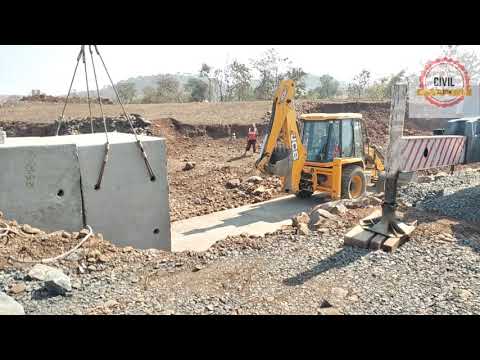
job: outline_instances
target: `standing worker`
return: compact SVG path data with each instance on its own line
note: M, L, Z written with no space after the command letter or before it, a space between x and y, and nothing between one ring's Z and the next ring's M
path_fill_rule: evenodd
M253 153L256 153L256 148L257 130L254 124L252 128L251 126L248 131L247 138L247 145L244 155L245 157L252 146L253 148Z

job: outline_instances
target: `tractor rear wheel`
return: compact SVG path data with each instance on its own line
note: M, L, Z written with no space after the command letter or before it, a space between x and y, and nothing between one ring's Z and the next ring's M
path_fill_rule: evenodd
M361 166L355 165L349 165L344 167L342 172L342 176L341 195L342 199L357 199L364 195L366 191L366 182L365 175L363 170Z

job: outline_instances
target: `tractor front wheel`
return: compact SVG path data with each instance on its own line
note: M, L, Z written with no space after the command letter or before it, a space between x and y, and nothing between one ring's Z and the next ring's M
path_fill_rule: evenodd
M341 194L342 199L357 199L364 195L366 191L366 182L365 175L363 170L361 166L355 165L349 165L344 168L342 173L342 177Z

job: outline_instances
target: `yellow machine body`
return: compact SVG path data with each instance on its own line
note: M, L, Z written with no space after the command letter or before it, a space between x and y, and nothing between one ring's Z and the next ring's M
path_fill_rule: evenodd
M332 199L349 198L357 198L364 195L367 179L374 181L378 179L379 172L384 171L383 158L376 148L369 145L367 131L360 113L319 113L303 114L297 119L293 101L295 92L294 82L290 80L282 80L274 96L271 118L256 166L263 173L280 176L284 191L296 194L301 197L309 196L315 192L327 192ZM342 141L348 137L352 138L350 142Z

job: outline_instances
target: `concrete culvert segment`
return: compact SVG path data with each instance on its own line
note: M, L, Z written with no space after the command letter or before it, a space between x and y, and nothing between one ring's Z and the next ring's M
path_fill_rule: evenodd
M170 250L170 225L165 140L157 137L142 137L143 144L154 172L162 181L151 181L133 135L120 133L109 133L111 148L110 158L106 166L101 188L95 189L100 164L102 164L105 134L93 134L35 138L7 138L5 144L0 145L0 165L4 170L0 175L0 185L11 190L0 194L0 203L9 216L21 222L53 231L59 229L73 231L86 225L84 221L119 245L130 245L139 248L154 248ZM162 229L153 234L145 229ZM57 196L52 197L52 191Z

